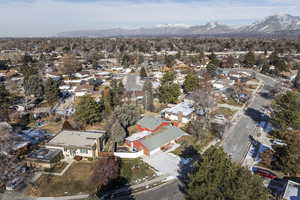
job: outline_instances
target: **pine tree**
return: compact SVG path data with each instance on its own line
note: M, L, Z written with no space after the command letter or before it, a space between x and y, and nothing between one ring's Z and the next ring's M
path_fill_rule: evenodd
M7 90L4 84L0 84L0 122L2 118L3 119L7 119L8 117L8 111L9 107L11 104L11 96L9 92Z
M199 83L200 81L198 77L195 73L189 73L186 77L184 82L183 84L183 88L185 93L191 92L198 88L199 88Z
M250 171L244 168L232 164L230 158L222 149L214 147L210 147L202 156L202 160L197 163L194 171L190 174L188 183L187 188L187 200L211 200L222 199L241 200L239 199L248 200L258 199L261 200L268 200L268 193L264 186L261 178L255 175L252 175Z
M176 103L180 94L181 94L179 85L174 83L165 83L159 87L159 98L160 102L165 103Z
M60 93L59 84L58 82L52 79L48 79L45 84L45 95L44 93L45 98L50 105L52 105L58 101Z
M145 110L152 111L154 110L153 99L153 89L152 82L150 80L146 80L148 81L145 81L143 88L144 93L144 97L143 101Z
M297 75L295 78L294 82L294 86L298 89L300 89L300 70L298 70Z
M77 105L76 106L75 118L79 121L86 125L89 124L93 124L102 120L102 114L103 106L99 103L97 103L93 97L89 96L85 96L81 97Z
M217 66L211 62L207 65L207 67L206 68L208 73L212 76L215 76L217 71Z
M248 52L245 56L244 60L244 64L248 67L254 67L252 66L256 64L256 59L254 53L250 51L251 52Z

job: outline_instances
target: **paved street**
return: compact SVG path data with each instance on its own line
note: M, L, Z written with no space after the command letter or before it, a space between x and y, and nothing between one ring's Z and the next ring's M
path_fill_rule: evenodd
M135 200L182 200L184 199L184 195L181 192L178 185L178 181L175 181L175 182L165 185L156 189L154 189L145 193L143 193L135 195Z
M223 142L223 145L224 151L231 155L233 161L238 162L240 162L246 154L248 150L249 138L250 135L254 136L255 132L256 122L249 116L248 116L244 113L242 113L242 114L239 121L237 121L235 125L225 134L225 138ZM271 101L271 99L267 99L262 97L258 94L257 94L248 108L252 108L258 110L263 106L270 105ZM264 86L261 91L262 93L267 92L267 88L274 85L275 81L270 78L263 75L257 73L257 78L263 81L264 81Z

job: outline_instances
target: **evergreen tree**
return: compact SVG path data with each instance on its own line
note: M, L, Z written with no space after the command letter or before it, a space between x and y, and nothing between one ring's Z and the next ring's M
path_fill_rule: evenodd
M251 51L249 51L245 56L244 60L244 64L248 67L253 67L256 63L256 59L254 53Z
M213 51L209 57L211 65L212 63L216 68L220 66L220 61L214 53Z
M160 82L161 82L161 86L162 85L166 83L172 83L175 79L175 73L171 71L167 72L163 75L163 76Z
M102 107L101 103L97 103L93 97L89 96L82 96L76 106L75 118L84 124L93 124L102 120L102 115L103 105Z
M145 110L152 111L154 110L153 99L153 89L152 82L150 80L146 80L143 87L144 95L144 97L143 101Z
M54 80L50 78L50 79L47 80L45 84L45 95L44 93L45 98L49 104L53 105L55 103L59 100L60 91L59 86L59 82Z
M36 97L43 97L44 93L44 91L43 80L36 74L32 74L34 75L25 76L23 81L23 85L25 92L26 95L34 95Z
M300 129L300 97L298 93L294 92L288 92L286 93L281 95L276 98L272 106L273 110L272 116L272 120L273 126L282 130L289 128L298 129Z
M212 62L210 62L207 66L206 68L208 73L212 76L215 76L217 71L217 66Z
M116 120L112 126L110 132L110 138L116 143L118 143L123 142L126 136L126 132L124 128L122 126L118 120Z
M248 200L258 199L261 200L268 200L268 195L267 190L264 188L263 183L261 178L255 175L252 175L250 171L244 168L242 168L231 163L230 158L222 149L214 147L210 147L203 155L202 160L197 163L193 172L189 176L190 180L188 184L187 191L187 199L192 200L211 200L222 199L241 200L239 199Z
M172 83L165 83L159 87L159 98L160 102L165 103L176 103L181 93L180 92L180 88L178 84Z
M187 75L183 84L183 88L185 93L191 92L198 88L199 88L199 83L200 81L197 75L197 74L191 72Z
M294 86L298 89L300 89L300 70L298 70L297 75L295 78L294 82Z
M9 107L11 104L11 96L9 92L7 90L4 84L0 84L0 121L8 118L8 111Z
M135 105L129 105L125 104L121 106L117 106L114 111L113 114L114 119L119 121L123 128L126 129L130 126L134 125L140 117L140 114Z

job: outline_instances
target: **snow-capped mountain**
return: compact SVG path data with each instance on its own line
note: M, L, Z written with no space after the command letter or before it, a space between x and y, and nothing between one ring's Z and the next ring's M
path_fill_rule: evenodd
M233 26L226 25L215 22L211 22L204 25L194 25L194 26L183 24L163 24L152 27L145 28L129 29L124 29L120 28L101 30L77 31L73 31L61 33L57 34L58 37L104 37L127 36L184 36L207 35L215 35L230 34L234 35L273 34L284 33L286 34L293 30L293 34L299 33L300 27L300 17L285 14L283 15L276 15L270 16L260 21L254 23L250 25L245 25L238 28Z
M241 30L242 32L255 33L273 33L278 31L282 31L295 30L300 29L300 17L298 16L294 16L286 14L282 14L280 15L276 15L270 16L264 19L253 24L242 28Z

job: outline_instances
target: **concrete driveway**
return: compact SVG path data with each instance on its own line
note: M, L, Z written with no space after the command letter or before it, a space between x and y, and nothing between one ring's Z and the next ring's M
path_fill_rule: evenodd
M179 157L173 154L165 152L160 151L149 157L147 156L143 156L143 161L147 163L158 171L158 174L171 176L175 178L179 175L178 171L180 168L180 162L181 162Z

